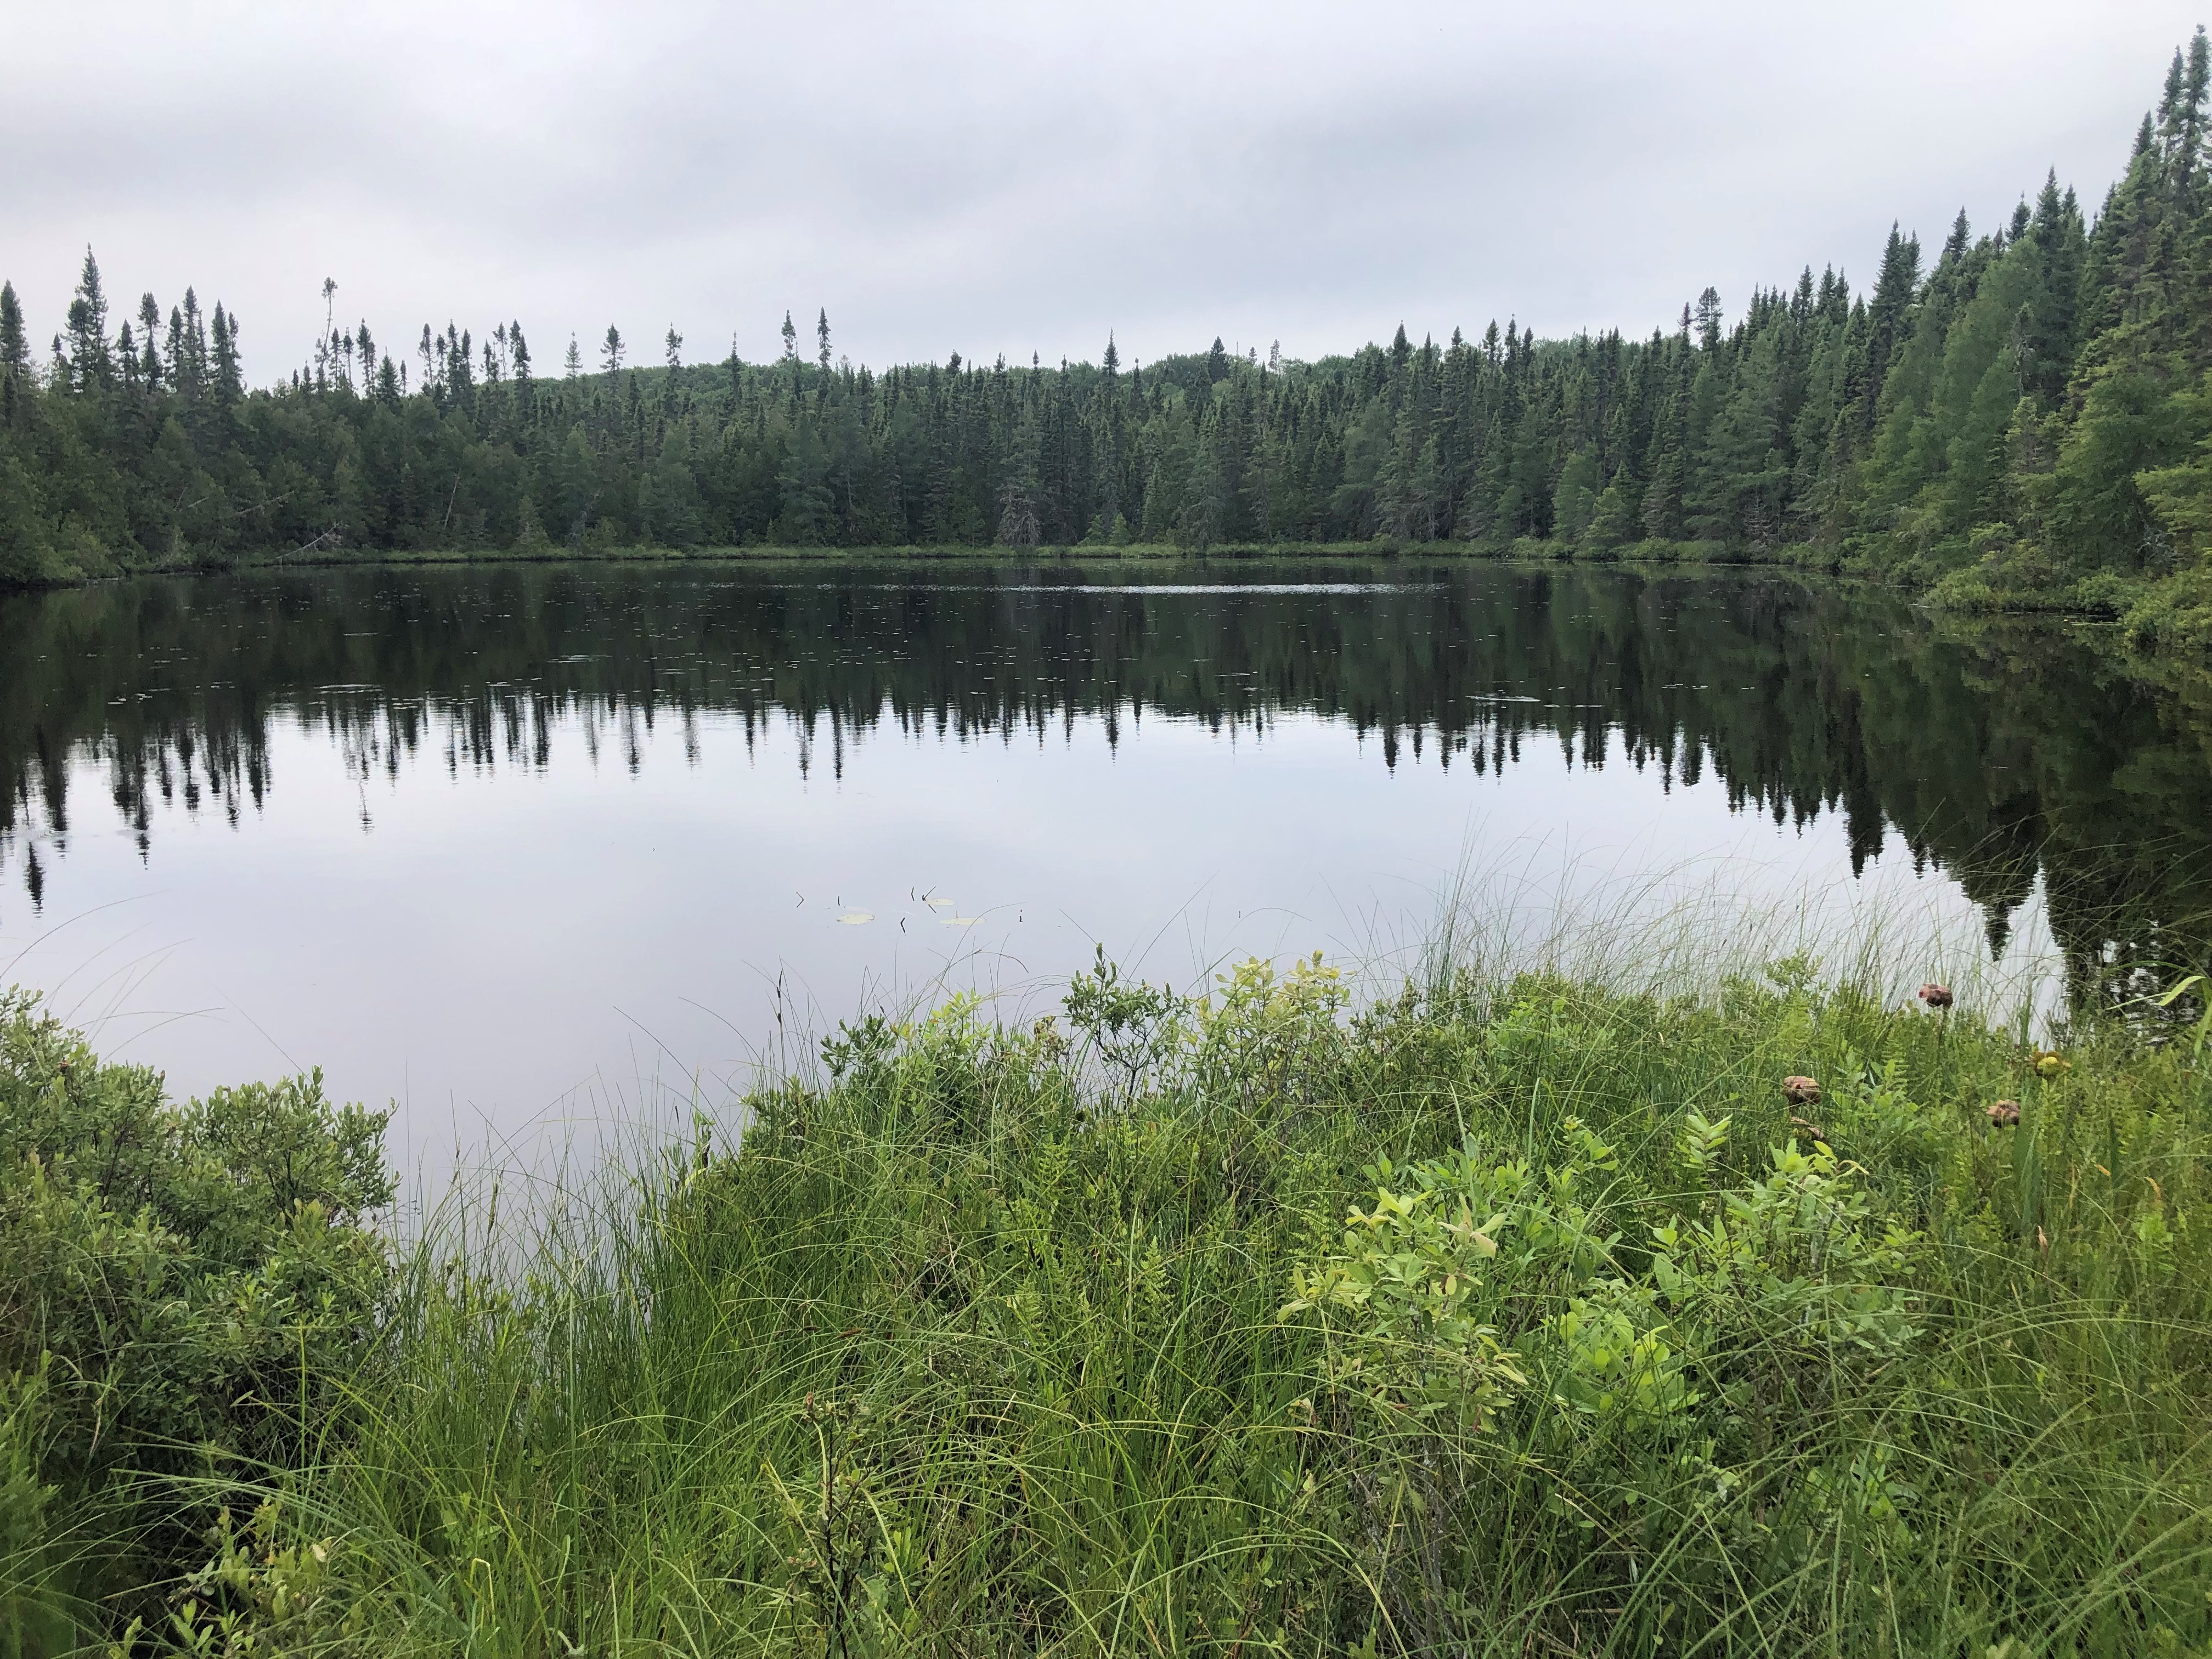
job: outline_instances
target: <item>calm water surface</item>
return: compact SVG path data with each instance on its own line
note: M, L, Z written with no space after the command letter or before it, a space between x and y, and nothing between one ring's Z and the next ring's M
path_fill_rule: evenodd
M2187 689L2130 677L2065 632L1963 630L1886 599L1765 576L1308 563L1143 570L768 565L350 570L150 580L0 602L0 976L40 988L111 1052L163 1068L180 1091L319 1064L343 1097L399 1103L402 1146L423 1149L725 1102L759 1063L867 1006L975 986L1029 1013L1101 943L1123 961L1188 986L1234 955L1328 951L1387 980L1435 930L1455 888L1529 933L1571 915L1649 918L1695 892L1751 918L1881 912L1897 919L1904 983L1942 948L2107 994L2133 963L2201 951L2212 825L2212 709Z

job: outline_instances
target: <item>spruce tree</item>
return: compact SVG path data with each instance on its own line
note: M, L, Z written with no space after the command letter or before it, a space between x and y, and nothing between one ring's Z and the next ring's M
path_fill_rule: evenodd
M1902 338L1908 309L1917 297L1920 278L1920 251L1917 237L1905 237L1893 222L1869 307L1869 330L1863 362L1856 365L1853 375L1859 430L1870 433L1875 424L1881 391Z
M27 374L29 366L29 356L23 316L12 282L0 281L0 372L14 377Z
M69 354L76 390L88 393L106 387L112 379L112 366L106 331L107 311L99 268L92 250L88 246L81 270L80 281L67 312Z
M243 395L244 387L237 343L239 326L235 316L227 316L223 307L218 301L212 317L213 349L213 393L218 404L228 409Z
M141 356L139 367L139 380L149 392L159 391L162 380L161 360L156 344L161 325L161 314L153 293L147 292L142 295L138 313Z

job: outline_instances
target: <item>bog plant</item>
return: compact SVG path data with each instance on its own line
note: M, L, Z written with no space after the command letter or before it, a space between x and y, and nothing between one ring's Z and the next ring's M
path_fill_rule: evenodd
M317 1455L344 1385L357 1376L382 1332L392 1277L388 1246L368 1222L394 1193L381 1153L382 1115L326 1103L316 1076L216 1091L204 1101L172 1103L158 1075L142 1067L106 1065L22 993L0 994L0 1621L21 1632L56 1625L66 1606L101 1600L128 1609L206 1554L202 1535L228 1487L261 1486L272 1468L300 1467Z
M1905 1012L1789 963L1677 998L1452 974L1365 1004L1320 963L1235 968L1199 996L1139 983L1100 961L1053 1018L1002 1027L975 1001L841 1028L816 1072L761 1091L739 1137L700 1134L588 1213L544 1212L532 1248L464 1212L398 1263L387 1305L362 1281L356 1358L286 1401L295 1431L272 1434L255 1407L217 1426L264 1460L259 1489L144 1488L198 1551L104 1630L134 1652L398 1654L1969 1654L2192 1653L2210 1643L2212 1231L2204 1222L2207 1091L2192 1048L2152 1028L2086 1023L2040 1050L1960 1009ZM13 1426L0 1480L67 1486ZM56 1383L21 1367L3 1420L46 1417ZM1817 1083L1817 1107L1784 1093L1785 1078Z

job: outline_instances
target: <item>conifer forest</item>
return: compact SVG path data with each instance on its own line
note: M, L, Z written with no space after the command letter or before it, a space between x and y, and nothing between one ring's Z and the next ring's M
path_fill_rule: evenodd
M1613 331L1545 340L1510 319L1308 362L1212 349L1140 365L1106 342L1098 363L946 361L870 369L838 356L826 312L807 331L786 315L779 357L696 362L672 326L660 342L532 343L520 319L422 326L418 339L386 340L336 311L304 362L271 387L249 387L240 370L240 319L189 289L172 303L112 295L90 249L61 329L42 347L11 286L0 291L0 583L41 585L125 572L359 555L729 548L1235 547L1437 544L1518 555L1795 562L1921 588L1961 609L2076 609L2124 617L2137 643L2203 644L2212 621L2212 169L2205 126L2212 67L2203 31L2175 57L2118 181L2092 210L2051 175L1995 226L1959 216L1936 242L1893 228L1869 283L1811 267L1732 308L1710 287L1643 338Z

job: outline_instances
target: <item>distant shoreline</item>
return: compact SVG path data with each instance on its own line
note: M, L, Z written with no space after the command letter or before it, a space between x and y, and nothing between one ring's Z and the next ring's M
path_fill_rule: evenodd
M1882 589L1931 610L1961 616L2064 617L2094 623L2124 623L2126 610L2110 595L2045 589L1963 595L1903 586L1796 545L1763 553L1708 543L1645 541L1614 549L1594 550L1525 538L1505 546L1458 541L1291 542L1221 544L1202 548L1153 544L823 545L756 544L678 547L628 544L327 550L145 565L62 580L0 586L0 596L59 591L149 576L188 577L286 570L533 564L957 564L1006 566L1043 563L1166 567L1208 563L1413 561L1524 566L1613 567L1645 571L1767 571ZM2159 584L2144 583L2145 594L2125 596L2139 603L2150 599Z

